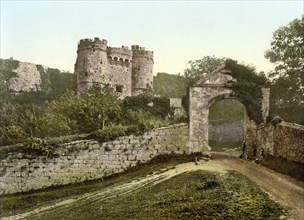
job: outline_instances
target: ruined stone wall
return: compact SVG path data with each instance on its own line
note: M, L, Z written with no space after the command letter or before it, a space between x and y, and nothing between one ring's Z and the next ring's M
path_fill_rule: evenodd
M304 163L304 126L299 125L285 122L276 125L275 128L274 147L273 152L274 156L280 157L293 161L297 162Z
M245 145L243 149L243 154L242 154L244 159L255 159L257 154L257 125L255 122L255 121L249 119L248 115L245 115L245 119L244 117L245 123L245 139L244 137Z
M188 141L188 128L187 124L179 124L163 128L155 129L138 136L131 135L118 138L115 140L101 144L94 140L82 140L64 144L57 148L56 152L59 156L54 158L36 157L22 153L11 153L4 159L0 160L0 195L10 194L18 192L25 192L38 189L46 188L52 186L69 184L102 178L113 174L122 172L140 163L144 163L149 161L154 157L158 155L174 153L179 154L186 154L190 153L187 145Z
M261 157L268 155L272 156L276 158L283 158L295 162L304 163L304 126L299 125L285 122L275 125L271 123L263 124L256 128L255 145L255 149L250 145L247 146L246 154L250 155L249 151L256 150L256 153L252 159L264 159ZM251 138L254 139L254 137Z
M18 68L13 71L17 74L17 75L9 80L9 89L13 91L22 91L26 92L37 91L41 90L41 78L40 73L37 69L37 65L35 64L23 62L19 62L19 64Z

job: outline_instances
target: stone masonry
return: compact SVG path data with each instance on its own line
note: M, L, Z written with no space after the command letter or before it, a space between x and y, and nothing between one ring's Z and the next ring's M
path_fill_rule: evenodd
M271 123L263 124L257 128L257 158L264 155L269 155L286 159L290 161L298 162L304 164L304 126L287 122L283 122L276 125L274 125Z
M211 148L208 144L209 136L208 130L209 124L208 118L209 114L209 109L212 104L217 101L224 99L235 98L233 95L232 90L228 89L225 84L236 80L232 76L228 74L230 71L225 68L225 64L224 64L212 72L198 80L189 90L189 146L192 150L205 152L206 154L210 153ZM269 108L269 90L267 89L262 90L263 95L262 106L263 116L265 119L268 114ZM245 126L245 142L246 140L246 132L251 132L251 127Z
M55 149L60 157L49 158L33 156L22 153L9 153L9 156L0 161L0 195L10 194L20 192L26 192L32 190L41 189L58 185L63 185L82 182L88 180L99 179L113 174L122 172L141 163L147 162L158 155L175 153L178 154L187 154L192 153L187 146L188 140L188 128L187 124L180 124L162 128L155 129L138 136L133 135L120 137L113 141L110 141L102 144L94 140L82 140L64 144Z
M41 78L40 73L37 69L37 65L35 64L24 62L19 62L19 64L18 68L13 71L17 74L17 75L9 80L9 90L15 91L18 92L22 91L24 92L39 91L41 86Z
M137 45L133 45L130 50L127 46L122 46L121 48L109 47L107 45L107 41L96 38L94 40L88 39L79 40L77 54L77 59L75 65L75 73L77 76L77 91L80 95L94 85L110 87L121 99L127 96L136 95L153 88L153 51L148 51L144 48Z

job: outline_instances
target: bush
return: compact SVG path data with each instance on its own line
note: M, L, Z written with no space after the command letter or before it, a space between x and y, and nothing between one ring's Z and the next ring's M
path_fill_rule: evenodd
M138 111L134 111L130 110L126 112L125 117L125 123L134 127L130 129L132 129L136 132L138 132L142 133L148 130L162 126L168 125L169 123L169 121L153 116L151 113L140 110Z
M24 130L19 126L11 125L13 126L8 126L3 128L2 130L0 127L0 145L7 145L19 143L24 142L27 136Z
M126 135L128 130L126 126L118 125L111 125L101 130L99 130L92 132L89 136L89 138L92 138L97 140L100 142L105 142L116 139L118 137Z
M53 155L54 151L52 150L54 150L48 143L45 139L30 137L24 141L23 146L25 146L31 153L32 151L40 155L44 155L48 157L48 156Z
M169 114L171 110L170 107L170 103L169 98L165 97L157 97L155 96L151 93L145 93L137 96L126 97L123 102L123 107L124 111L132 110L135 111L142 111L149 112L151 115L159 117L166 118ZM152 104L153 102L153 105L149 105Z

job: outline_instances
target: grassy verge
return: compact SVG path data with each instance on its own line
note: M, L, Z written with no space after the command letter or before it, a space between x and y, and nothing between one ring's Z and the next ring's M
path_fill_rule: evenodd
M244 176L234 171L229 171L225 174L220 174L216 172L198 170L197 171L181 174L158 184L136 190L131 193L117 196L108 200L100 201L96 200L92 201L81 201L74 203L31 217L31 219L81 219L85 220L94 219L116 220L129 219L173 219L214 219L218 220L225 219L279 219L284 213L282 209L254 184Z

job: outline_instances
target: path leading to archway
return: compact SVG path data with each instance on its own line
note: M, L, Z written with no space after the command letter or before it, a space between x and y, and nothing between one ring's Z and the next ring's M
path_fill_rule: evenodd
M218 153L212 152L212 160L208 161L209 162L202 160L196 163L193 162L180 164L174 167L169 167L160 171L155 172L144 177L116 186L108 187L92 193L88 193L78 197L65 200L55 204L47 205L31 211L21 214L4 218L2 218L3 220L14 219L30 219L31 216L64 206L74 204L89 204L95 200L105 200L115 196L131 192L140 188L146 187L152 184L157 184L182 173L197 170L209 170L213 171L224 172L227 170L234 170L242 173L258 185L276 201L288 210L290 215L290 219L303 219L304 213L304 183L295 180L287 176L275 172L269 169L249 161L242 160L226 153Z
M276 172L272 170L257 164L253 162L243 160L225 153L213 152L212 155L212 159L211 163L223 166L227 169L235 170L245 175L254 182L266 192L269 194L272 199L276 201L285 208L289 211L290 217L289 219L293 219L304 220L304 183L296 180L290 177Z

